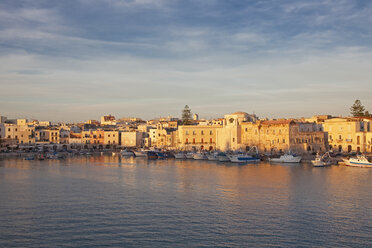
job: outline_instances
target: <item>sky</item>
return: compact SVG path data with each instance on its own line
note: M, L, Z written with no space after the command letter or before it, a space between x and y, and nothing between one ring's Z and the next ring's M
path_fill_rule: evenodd
M254 113L263 118L284 118L310 116L319 114L348 115L350 106L359 98L368 111L372 113L372 1L359 0L262 0L258 1L224 0L63 0L1 0L0 5L0 115L17 118L72 122L90 119L99 119L101 115L111 114L117 117L140 117L146 119L169 116L180 117L182 109L186 104L202 118L213 118L237 111Z

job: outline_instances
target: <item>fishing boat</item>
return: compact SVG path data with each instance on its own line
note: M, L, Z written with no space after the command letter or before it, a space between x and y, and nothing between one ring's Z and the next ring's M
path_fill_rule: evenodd
M190 152L186 153L186 158L189 159L193 159L193 157L195 153L193 152Z
M372 168L372 162L364 155L356 155L358 156L354 158L354 157L347 159L343 159L345 165L355 167L363 167Z
M142 150L137 150L139 151L133 151L133 152L135 156L136 157L146 157L146 152Z
M221 153L218 153L217 158L218 156L218 161L221 162L230 162L230 158L223 152L219 152Z
M332 164L332 162L330 158L328 153L326 153L322 156L321 157L318 153L316 156L315 160L313 160L311 161L314 167L323 167L328 166Z
M260 158L249 155L242 153L238 153L240 154L231 154L227 155L231 162L236 163L242 163L255 162L259 162L260 160Z
M183 152L176 152L178 153L174 153L175 158L178 159L186 159L186 154Z
M134 155L134 153L133 152L126 149L125 149L121 151L121 155L125 157L135 156Z
M206 160L208 159L207 155L203 152L197 152L199 153L195 153L193 156L193 159L198 160Z
M207 155L208 160L213 161L218 161L218 154L220 153L216 152L210 152L212 153L208 154Z
M302 158L301 156L297 156L290 154L285 154L283 155L282 155L278 158L269 158L270 163L271 162L288 163L298 163L300 162Z
M152 151L148 151L147 153L146 151L146 155L147 159L151 160L158 159L158 156L156 152Z

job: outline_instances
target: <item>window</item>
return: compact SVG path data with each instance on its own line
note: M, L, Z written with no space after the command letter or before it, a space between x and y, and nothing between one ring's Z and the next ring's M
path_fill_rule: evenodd
M188 140L187 138L185 143L188 144Z
M193 135L197 134L195 133L197 132L193 131Z
M110 134L108 134L108 137L110 137Z
M195 144L195 138L193 138L193 144Z
M233 138L232 141L235 142L235 138Z
M210 131L210 135L214 134L213 133L213 131Z
M245 132L249 131L247 130L249 129L245 128Z
M211 137L210 139L210 143L213 143L213 139Z
M202 137L201 142L202 144L204 141Z
M201 134L202 135L204 135L204 131L202 129Z
M340 134L339 136L339 140L342 140L342 136Z
M187 135L189 135L189 132L187 131L184 133Z

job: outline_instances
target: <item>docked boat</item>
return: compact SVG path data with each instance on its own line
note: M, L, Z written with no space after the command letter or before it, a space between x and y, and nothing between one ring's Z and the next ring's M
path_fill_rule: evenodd
M152 151L148 151L146 154L147 159L154 160L154 159L158 159L158 154L156 152Z
M142 150L138 150L140 151L133 151L133 152L136 158L137 157L146 157L146 152Z
M193 159L193 157L195 153L193 152L190 152L186 153L186 158L189 159Z
M218 161L218 154L220 153L216 152L210 152L212 153L208 154L207 155L208 160L213 161Z
M186 154L183 152L176 152L178 153L174 153L175 158L178 159L186 159Z
M358 156L354 158L344 159L343 160L345 164L345 165L355 167L363 167L372 168L372 162L364 155L356 155Z
M255 162L259 162L260 160L260 158L251 156L243 153L239 153L241 154L233 154L227 155L231 162L236 163L242 163Z
M217 157L219 162L230 162L230 159L225 153L221 152L219 153L218 153Z
M332 164L332 162L330 158L328 153L327 153L322 156L321 157L318 153L316 156L315 160L313 160L311 161L314 167L323 167L328 166Z
M134 155L134 153L133 152L126 149L125 149L121 151L121 155L125 157L135 156Z
M291 154L285 154L283 155L278 158L269 158L270 163L271 162L288 163L299 163L301 161L302 157L300 156L295 156Z
M193 155L193 159L198 160L206 160L208 159L207 155L203 152L198 152L200 153L196 153Z

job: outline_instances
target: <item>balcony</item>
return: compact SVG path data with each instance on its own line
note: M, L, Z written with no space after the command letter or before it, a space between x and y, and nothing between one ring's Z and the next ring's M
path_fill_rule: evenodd
M351 143L352 143L352 139L346 139L346 142Z

